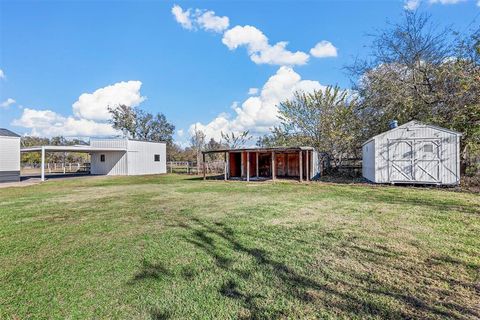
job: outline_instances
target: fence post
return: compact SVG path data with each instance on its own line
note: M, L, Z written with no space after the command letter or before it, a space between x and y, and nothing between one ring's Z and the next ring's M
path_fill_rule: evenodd
M203 157L203 180L206 180L206 170L205 157L205 153L202 153Z

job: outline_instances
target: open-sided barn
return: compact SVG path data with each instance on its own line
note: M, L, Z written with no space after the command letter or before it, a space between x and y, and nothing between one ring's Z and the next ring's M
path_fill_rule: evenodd
M362 167L363 177L374 183L411 183L445 185L457 185L460 181L460 133L447 129L421 123L417 121L411 121L397 127L395 121L392 129L373 137L364 143L362 149L363 156Z
M320 172L318 158L318 153L311 147L277 147L273 148L251 148L233 149L211 150L203 152L203 161L205 164L205 155L212 153L223 153L225 161L224 180L237 179L249 181L252 180L261 180L283 178L293 178L301 181L306 180L310 180L318 177Z

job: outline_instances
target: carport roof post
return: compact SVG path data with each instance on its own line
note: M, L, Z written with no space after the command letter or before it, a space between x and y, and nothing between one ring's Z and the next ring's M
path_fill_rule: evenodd
M45 148L43 145L41 148L41 181L45 181Z

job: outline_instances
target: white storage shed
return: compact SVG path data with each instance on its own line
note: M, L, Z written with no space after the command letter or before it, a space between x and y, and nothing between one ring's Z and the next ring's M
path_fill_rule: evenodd
M20 136L11 131L7 129L0 128L0 182L14 182L20 180Z
M364 143L362 147L363 160L362 165L362 173L364 178L375 183L408 183L446 185L457 185L460 181L460 133L436 126L424 124L414 120L397 127L395 121L392 129L373 137Z

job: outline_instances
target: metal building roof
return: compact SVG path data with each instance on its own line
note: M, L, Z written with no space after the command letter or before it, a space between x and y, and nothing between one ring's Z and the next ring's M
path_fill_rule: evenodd
M48 146L40 146L21 148L20 152L40 152L43 148L47 152L105 152L112 151L125 152L128 150L125 148L119 148L97 147L77 145L69 146L52 146L46 145Z
M429 124L426 124L416 120L412 120L408 122L395 128L391 129L376 135L372 137L363 143L362 146L379 137L399 129L403 129L408 127L415 126L429 127L433 129L448 132L457 135L461 136L463 134L458 132L448 129L433 125Z
M4 128L0 128L0 136L16 137L20 137L21 136L9 130Z

